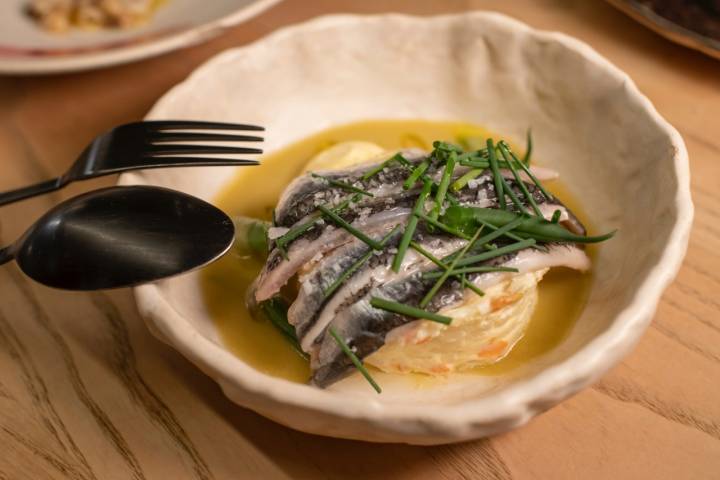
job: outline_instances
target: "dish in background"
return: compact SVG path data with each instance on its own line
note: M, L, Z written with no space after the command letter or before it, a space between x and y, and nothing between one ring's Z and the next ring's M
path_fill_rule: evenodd
M125 29L135 27L149 21L157 9L163 4L164 0L30 0L24 10L37 22L38 26L52 33L63 33L75 28L90 30L103 29Z
M669 40L689 48L694 49L720 60L720 3L716 0L708 0L704 2L699 2L684 0L606 0L612 5L635 20Z
M75 28L61 35L45 32L26 12L27 0L5 0L0 3L0 73L23 74L44 74L92 69L125 63L154 56L202 42L220 34L225 30L256 16L281 0L214 0L210 2L198 2L194 0L172 0L165 3L154 14L150 21L128 29L105 29L88 31Z
M518 426L597 379L629 352L650 321L662 292L675 275L685 253L692 216L687 155L681 136L657 112L626 75L580 41L555 33L539 32L499 14L474 13L425 18L396 15L370 16L329 16L279 31L248 47L230 50L212 59L159 101L148 118L195 118L232 121L240 118L267 126L266 150L269 154L321 130L364 119L461 119L503 134L513 144L522 145L529 124L538 141L534 154L544 165L560 172L573 197L582 195L584 211L592 212L593 230L602 232L618 228L618 235L599 250L587 305L567 337L539 360L485 383L476 376L454 375L428 389L409 381L385 384L382 396L368 389L363 377L322 390L279 379L257 371L228 350L207 310L200 287L200 276L194 274L135 289L138 307L152 332L171 345L218 382L230 399L288 426L312 433L363 440L434 444L478 438ZM212 200L236 173L233 169L212 169L148 171L121 176L121 183L159 184Z

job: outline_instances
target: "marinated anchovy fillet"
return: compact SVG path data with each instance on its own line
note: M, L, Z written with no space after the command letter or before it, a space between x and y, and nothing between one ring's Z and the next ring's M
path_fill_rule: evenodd
M283 194L275 211L275 225L286 232L310 223L310 228L278 249L279 244L283 239L282 235L275 239L275 247L271 252L267 263L260 275L255 293L257 301L267 300L277 293L307 261L334 249L350 240L351 236L316 213L319 205L337 206L348 200L354 200L339 214L343 219L365 230L388 232L397 225L407 221L408 215L421 190L418 185L408 190L403 189L403 184L411 169L395 162L366 181L361 180L363 176L378 166L374 165L354 170L333 172L324 177L366 189L372 196L353 195L341 188L330 186L325 180L308 175L302 176L291 183ZM491 174L486 172L455 195L460 204L492 208L497 206ZM585 233L579 221L558 201L546 199L534 185L528 184L528 189L550 218L557 208L562 212L561 221L571 222L574 231L579 234ZM425 157L418 157L416 149L400 152L413 165L419 164ZM456 180L468 171L467 166L456 169L452 180ZM439 169L427 174L438 182L443 170ZM514 182L509 180L516 191L521 194ZM545 173L549 178L553 174Z
M368 288L364 296L336 311L330 325L343 337L359 358L364 358L380 349L385 343L385 338L392 330L418 320L374 308L369 303L374 296L409 305L416 305L421 297L432 286L434 279L424 279L422 274L429 266L425 267L402 279ZM508 277L541 270L552 267L565 266L583 271L589 269L589 260L584 252L575 246L553 246L546 252L529 249L500 258L492 262L493 266L506 266L518 268L518 273L482 273L474 274L468 279L485 290L501 282ZM312 383L322 387L328 386L344 376L352 366L335 341L326 335L311 350ZM461 303L466 295L475 295L468 290L462 289L458 281L453 281L442 288L426 308L427 311L436 312L451 308Z
M523 165L502 141L496 145L489 139L487 149L469 152L438 141L430 155L416 150L403 151L380 164L340 171L314 172L292 181L279 201L269 236L271 253L253 288L251 303L274 299L293 278L298 288L286 317L297 338L297 346L310 356L313 384L325 388L358 368L369 378L361 363L364 358L387 371L406 371L415 368L401 360L404 344L412 345L421 356L420 344L453 329L451 315L465 315L474 308L486 309L488 326L477 325L468 330L487 336L488 348L476 353L480 360L501 358L522 335L525 323L505 321L513 315L528 320L537 300L536 284L550 267L562 266L582 271L590 269L590 261L580 244L601 241L613 235L586 237L586 229L569 209L545 190L539 180L557 176L553 171ZM452 371L455 366L422 360L416 370L431 373ZM507 340L495 341L492 331L509 335ZM383 347L389 340L392 344L383 355Z

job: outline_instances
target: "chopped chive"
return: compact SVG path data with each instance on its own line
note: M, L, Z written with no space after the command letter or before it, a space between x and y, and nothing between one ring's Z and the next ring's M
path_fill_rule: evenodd
M314 226L316 221L320 218L320 213L315 212L309 216L310 220L302 224L292 228L282 236L276 239L275 243L278 248L284 249L286 245L294 240L303 234Z
M417 215L422 214L425 202L430 192L432 185L430 181L424 181L423 188L417 200L413 210L413 215L411 215L406 226L403 236L398 246L398 251L393 260L392 268L394 272L399 272L399 270L409 245L417 227L418 219Z
M463 274L463 278L465 278L465 287L470 289L471 290L479 296L484 296L485 294L484 292L471 282L466 279L464 275Z
M512 202L518 211L522 214L526 215L528 213L524 206L519 199L513 190L509 185L505 179L501 175L500 180L502 184L504 193L510 196Z
M500 227L481 219L476 219L481 225L489 228L495 231L501 231L503 235L507 237L516 241L522 241L523 238L511 232L512 229L516 228L517 225L515 224L506 229L507 225ZM518 224L522 223L522 216L518 219ZM490 240L485 240L484 244Z
M456 266L461 267L474 264L494 258L530 247L536 243L535 239L530 238L492 250L484 252L464 258L457 262Z
M396 161L401 165L411 169L413 168L413 164L402 156L402 155L398 153L395 157L396 157Z
M324 298L327 298L335 292L338 288L373 256L375 250L370 249L359 259L346 270L344 270L340 276L329 286L324 290L323 294ZM392 236L397 232L400 227L397 226L380 241L383 248Z
M531 205L536 215L542 218L542 214L536 202L521 179L516 167L513 164L513 160L510 156L508 148L504 142L499 142L498 146L510 169L518 185L524 196Z
M395 154L395 155L381 163L374 168L367 172L362 176L362 180L367 180L371 178L380 172L389 165L393 162L397 161L402 164L402 161L406 161L403 156L399 153Z
M427 258L436 265L444 270L448 270L448 266L440 260L435 257L434 255L423 248L420 245L413 241L410 246L419 253ZM477 295L482 296L484 295L484 292L470 282L466 282L466 287L474 291Z
M542 184L535 176L527 165L522 162L515 156L513 152L510 152L512 157L520 166L537 187L538 187L546 198L546 199L551 200L553 199L553 196L544 188Z
M428 168L430 164L426 159L415 168L414 168L410 176L406 180L403 185L403 189L407 190L411 188L425 172Z
M522 163L529 167L530 161L533 148L532 133L529 127L526 134L526 149L524 157Z
M371 238L350 224L332 210L322 205L318 206L318 208L323 214L339 226L347 231L368 245L375 250L381 250L382 246L379 242Z
M523 219L522 223L512 230L521 238L533 238L538 241L547 242L590 243L596 243L604 241L612 237L617 231L608 232L602 235L590 236L574 234L565 228L540 217L522 217L510 211L477 207L449 207L442 219L447 225L465 230L478 223L483 224L490 222L495 225L503 225L513 222L519 218Z
M446 225L426 215L419 213L414 212L414 216L418 217L431 225L440 229L450 234L464 239L469 240L471 237L456 229Z
M303 351L300 345L294 327L287 321L287 306L280 298L273 298L259 304L263 312L271 323L283 336L301 356L307 359L308 357L307 353Z
M558 209L554 211L551 221L553 223L558 223L562 215L560 210Z
M504 210L506 208L503 180L499 168L493 141L490 137L487 141L487 147L489 155L489 163L492 171L494 182L496 196L498 200L500 208Z
M482 267L471 267L455 269L450 271L450 275L456 276L459 275L465 275L469 273L481 273L504 272L512 272L517 273L519 270L515 268L507 267L480 266ZM439 271L434 271L423 274L423 278L430 279L439 278L443 272Z
M425 308L430 302L437 292L443 285L459 261L475 243L481 230L479 229L472 238L462 249L449 265L436 282L423 298L419 304L420 308Z
M462 166L466 166L474 168L483 169L487 169L490 165L489 161L481 160L482 161L471 160L459 159L458 163Z
M411 240L410 246L419 253L438 266L446 270L447 266L442 261L437 258L431 253L415 242Z
M440 141L433 141L433 149L450 153L451 152L459 153L463 153L463 149L459 146L448 142Z
M487 222L481 222L481 226L490 228L494 231L479 239L478 243L482 245L487 243L503 235L504 235L517 241L521 241L523 239L518 236L510 233L512 230L524 222L523 217L518 217L518 218L500 227L498 227Z
M453 183L451 189L454 191L458 191L465 187L471 180L473 180L482 174L483 169L471 169Z
M314 226L321 216L320 212L314 212L307 216L311 219L302 224L292 228L282 236L275 240L275 244L287 260L287 253L285 249L285 246L302 235ZM360 200L360 194L355 194L345 200L336 206L332 208L332 210L339 213L346 208L352 202Z
M377 297L372 297L370 302L373 307L409 317L428 320L448 325L452 322L452 318L423 310L419 308L413 307Z
M454 150L450 154L445 166L442 177L435 196L435 205L431 212L430 217L437 219L442 209L455 166L457 154Z
M334 329L333 327L329 327L328 331L338 344L343 352L347 355L357 369L366 379L378 394L382 392L382 390L378 384L374 380L361 361L350 348L347 344Z
M320 175L314 173L310 173L312 177L321 179L325 181L330 185L352 192L371 197L375 196L373 194L367 191L360 188L354 186L348 183L340 181Z

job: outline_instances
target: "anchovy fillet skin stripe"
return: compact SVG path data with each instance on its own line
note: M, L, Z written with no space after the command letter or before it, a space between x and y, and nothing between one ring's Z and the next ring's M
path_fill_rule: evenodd
M313 222L311 227L279 248L278 238L274 239L268 260L250 292L253 301L261 302L279 294L281 289L293 279L297 279L297 294L288 311L288 320L294 326L302 349L310 355L313 385L325 388L353 371L353 363L328 331L331 326L360 360L380 349L391 331L417 319L375 308L370 303L373 296L416 307L437 280L423 274L439 269L434 263L411 248L407 251L397 273L390 268L400 239L420 193L422 181L404 190L403 185L412 168L428 158L426 153L414 149L401 151L407 163L391 162L375 175L367 179L362 177L378 166L374 165L348 170L324 172L297 178L284 191L275 211L275 226L285 231ZM576 244L546 244L544 248L528 248L491 259L480 265L514 267L520 274L560 265L585 271L590 267L588 256ZM458 191L449 190L453 200L463 206L498 208L492 173L487 169ZM468 241L436 230L430 231L421 220L413 238L414 242L438 259L464 248ZM559 209L561 224L574 233L584 236L585 228L573 213L555 198L549 199L525 176L523 184L547 220ZM423 310L438 312L459 304L465 296L476 294L462 287L458 278L449 277ZM376 242L385 241L382 250L375 250L341 226L317 214L320 204L333 209L349 199L353 200L337 212L341 218ZM467 273L466 280L483 290L516 274L508 272ZM530 205L510 172L503 171L506 182L524 205ZM430 167L425 174L432 181L439 183L444 169ZM470 167L459 166L452 172L451 183L466 174ZM339 187L337 181L364 190L368 195L357 194ZM532 168L537 177L555 178L554 171ZM514 242L506 236L493 240L497 247ZM427 205L429 211L434 195L430 195Z

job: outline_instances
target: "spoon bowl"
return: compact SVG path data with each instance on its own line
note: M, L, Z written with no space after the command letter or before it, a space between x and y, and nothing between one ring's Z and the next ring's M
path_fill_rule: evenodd
M195 197L170 189L146 186L106 188L77 196L57 206L42 217L13 245L0 251L0 265L14 258L24 273L34 280L51 287L70 290L97 290L134 286L187 272L207 264L220 257L232 246L234 239L234 227L230 218L216 207Z

